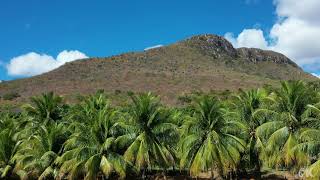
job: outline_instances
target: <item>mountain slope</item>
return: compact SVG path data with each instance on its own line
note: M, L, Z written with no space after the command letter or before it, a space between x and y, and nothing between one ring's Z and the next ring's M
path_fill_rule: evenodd
M214 35L198 35L171 45L142 52L127 53L115 56L104 58L93 58L75 61L64 65L57 69L41 75L30 78L22 79L6 82L0 84L0 96L9 92L17 92L24 98L47 91L54 91L63 95L68 95L78 93L91 93L99 89L104 89L111 92L118 91L132 91L136 92L151 91L161 95L163 100L169 103L174 103L177 96L183 93L200 90L204 91L215 90L235 90L239 88L245 89L270 84L275 85L280 80L300 79L305 80L315 80L315 77L305 72L293 62L283 55L275 52L257 49L243 48L235 49L227 40L222 37Z

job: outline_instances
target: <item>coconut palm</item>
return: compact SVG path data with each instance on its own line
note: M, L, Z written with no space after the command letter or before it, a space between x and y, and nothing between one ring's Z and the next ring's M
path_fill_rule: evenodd
M15 169L19 170L23 170L28 173L29 176L35 177L39 177L39 179L44 179L49 177L53 178L56 177L56 168L54 165L54 161L58 156L62 149L62 144L66 141L68 134L66 129L63 124L53 124L49 126L41 126L33 135L26 139L21 140L21 143L16 154L15 154L14 158L17 162Z
M66 119L68 119L74 123L80 123L91 124L93 120L94 121L95 121L97 114L102 110L106 110L110 109L110 103L106 96L106 94L102 91L98 91L93 95L91 95L87 97L82 97L82 101L78 104L76 104L72 109L71 107L70 111L67 116Z
M295 156L296 154L300 152L305 152L308 156L308 160L307 158L305 164L310 165L305 171L304 174L305 178L319 179L320 177L320 153L319 155L320 149L320 103L318 103L314 105L308 105L306 110L304 114L304 118L308 120L310 123L309 128L306 128L302 129L302 131L299 136L299 144L294 147L294 152L296 152Z
M254 169L255 171L260 172L261 164L259 158L260 153L263 148L263 143L261 139L256 135L257 128L266 122L267 118L264 117L265 113L262 108L264 100L267 96L267 92L263 89L255 89L248 91L242 91L239 95L235 96L234 105L235 106L232 113L229 114L232 115L237 119L246 125L246 129L247 139L246 155L244 160L247 161L249 167Z
M48 92L50 93L45 93L40 96L36 97L33 97L30 99L32 104L27 104L23 106L24 110L26 111L29 116L33 117L36 121L47 123L47 122L60 120L62 117L63 106L62 105L62 97L56 95L52 92Z
M150 93L145 94L131 96L133 103L130 109L128 119L124 122L118 122L116 125L125 129L125 133L117 138L117 142L123 147L127 147L124 154L124 159L134 164L137 169L143 172L142 176L144 177L146 170L150 170L153 168L162 168L166 169L171 166L174 166L174 154L170 145L171 138L176 137L176 125L170 121L169 115L161 106L158 97L154 96Z
M14 162L12 159L15 153L16 145L17 144L13 139L13 135L11 130L7 128L8 129L2 129L2 131L0 133L0 177L2 178L9 177L11 174L14 167Z
M244 151L245 142L236 135L236 131L245 128L242 124L236 121L228 120L225 117L225 109L221 103L216 98L209 96L203 96L195 101L193 118L189 118L185 120L182 129L183 131L181 140L179 144L180 164L181 169L189 168L191 176L196 176L201 172L211 170L213 176L214 176L213 171L217 169L220 175L226 175L230 169L230 171L235 169L240 159L240 153Z
M307 87L303 81L294 81L292 82L282 82L280 89L270 96L269 100L273 101L274 106L270 108L269 114L273 114L268 121L257 128L257 133L259 137L267 140L266 148L266 152L262 158L266 161L269 166L278 168L281 167L286 167L293 170L305 165L304 164L306 158L301 151L298 155L293 149L298 143L298 138L303 129L304 128L308 128L316 119L304 118L304 114L308 104L312 104L318 101L318 97L316 92Z
M0 179L5 178L7 178L19 175L22 180L25 177L23 173L18 171L14 172L13 170L15 166L16 161L15 163L14 158L13 158L17 151L17 147L19 146L20 142L16 140L15 135L17 129L15 126L15 119L8 114L7 113L3 114L2 112L0 119L0 172Z
M15 124L14 126L15 118L11 117L10 114L6 113L0 112L0 129L6 129L6 128L10 129L14 128Z
M305 165L311 165L304 170L304 176L308 179L310 178L315 179L319 179L320 177L320 153L319 155L320 149L320 130L318 129L311 128L307 128L302 130L299 137L299 144L296 145L293 149L294 153L295 151L295 156L297 156L302 152L306 153L308 155L306 159L305 160Z
M125 178L130 166L117 151L117 148L115 144L115 138L113 135L113 128L116 121L117 112L111 109L104 94L98 92L95 96L91 96L82 103L80 107L75 107L76 111L71 111L79 114L72 116L74 122L70 126L74 131L68 140L65 142L63 155L56 160L56 164L60 165L59 178L68 175L69 179L74 179L83 177L86 179L95 179L100 176L109 178L114 173L118 174L120 178ZM93 102L100 102L96 104ZM88 107L92 108L90 111ZM78 122L78 118L80 118ZM78 112L83 111L85 112Z

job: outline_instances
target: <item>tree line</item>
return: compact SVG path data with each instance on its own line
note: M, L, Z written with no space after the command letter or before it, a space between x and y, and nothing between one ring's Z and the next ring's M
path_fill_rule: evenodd
M192 102L185 106L179 107L169 107L162 104L159 97L150 93L130 94L131 103L125 106L112 106L106 94L100 91L95 94L82 97L80 102L75 104L65 104L63 98L51 92L30 99L30 103L23 105L20 112L0 112L0 174L3 179L121 179L132 177L139 177L144 178L153 173L160 173L165 177L169 172L178 174L184 172L191 177L196 177L203 173L210 174L211 178L235 179L242 175L253 173L259 177L263 169L279 170L285 170L294 174L304 168L304 178L320 179L320 92L316 87L301 81L287 81L281 83L281 87L272 89L264 88L242 91L222 100L214 96L203 94L193 97Z

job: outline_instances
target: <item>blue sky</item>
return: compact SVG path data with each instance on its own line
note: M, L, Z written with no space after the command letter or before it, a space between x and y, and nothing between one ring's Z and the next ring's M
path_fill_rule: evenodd
M276 11L277 6L270 0L199 0L195 1L187 0L140 0L136 1L130 0L41 0L0 0L0 79L8 80L23 77L23 75L9 75L6 67L13 58L33 52L41 56L45 54L55 59L58 54L65 50L76 50L83 53L89 57L98 57L107 56L129 51L140 51L147 47L160 44L166 45L196 34L209 33L224 35L229 32L234 33L228 38L237 46L241 46L240 36L244 29L259 30L269 47L270 43L269 32L277 22L280 16Z

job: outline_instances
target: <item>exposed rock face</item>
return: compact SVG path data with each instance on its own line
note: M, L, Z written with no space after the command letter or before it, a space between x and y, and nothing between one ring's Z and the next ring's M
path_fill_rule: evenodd
M238 49L234 48L230 42L221 36L209 34L194 36L182 42L191 47L199 49L202 52L207 55L210 55L216 58L219 58L223 56L228 56L232 58L242 58L255 63L261 61L268 61L273 62L279 64L289 64L295 66L293 67L298 67L297 64L292 61L284 55L273 51L264 50L255 48L247 48L243 47Z
M279 64L289 64L295 66L293 67L297 67L299 66L284 55L273 51L270 51L253 48L238 48L237 50L240 57L244 58L252 62L266 61L270 61Z
M220 57L225 55L234 58L243 58L251 62L270 61L279 64L289 64L297 67L299 66L284 55L273 51L264 50L255 48L247 48L243 47L238 49L234 48L230 42L224 38L225 37L209 34L194 36L190 38L183 41L187 46L192 47L198 49L205 54L210 55L216 58L220 58Z
M188 46L196 48L202 51L203 53L214 56L215 58L219 58L224 55L230 56L236 59L237 55L237 51L232 45L232 44L223 37L215 35L209 34L205 34L207 35L202 35L194 36L184 41L182 41L188 45Z

